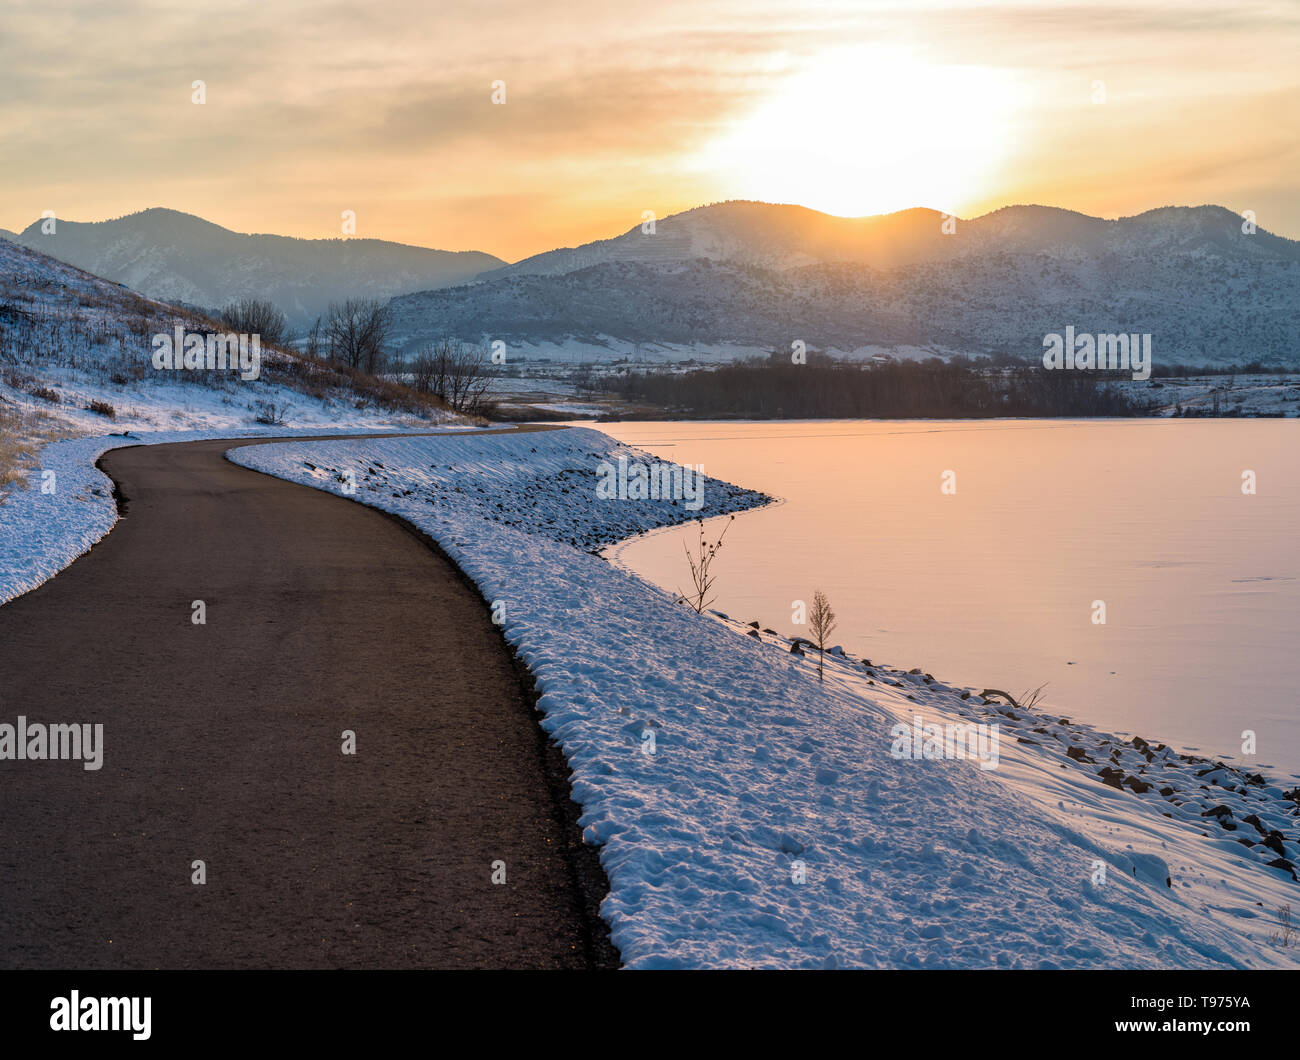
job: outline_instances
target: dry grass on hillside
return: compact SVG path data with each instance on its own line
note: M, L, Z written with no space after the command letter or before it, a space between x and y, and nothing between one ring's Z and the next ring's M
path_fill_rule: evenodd
M55 417L39 410L15 405L0 398L0 504L12 487L23 482L35 464L37 454L44 445L74 433Z

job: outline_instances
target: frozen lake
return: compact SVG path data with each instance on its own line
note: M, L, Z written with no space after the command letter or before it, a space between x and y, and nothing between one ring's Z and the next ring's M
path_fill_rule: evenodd
M808 631L791 623L793 603L825 589L840 619L834 640L852 652L895 666L919 667L950 683L1022 692L1042 685L1049 710L1123 734L1133 734L1294 779L1300 768L1300 424L1284 420L1015 421L674 422L595 424L598 430L664 458L781 498L780 505L736 517L717 561L717 609L791 635ZM692 524L635 540L618 549L616 561L671 591L688 584L683 544L698 532ZM1242 754L1242 730L1257 733L1256 755ZM1243 472L1254 472L1257 493L1243 493Z

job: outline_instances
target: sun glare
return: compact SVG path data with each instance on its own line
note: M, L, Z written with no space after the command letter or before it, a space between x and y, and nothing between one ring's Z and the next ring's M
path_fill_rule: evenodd
M1022 90L1009 72L988 67L934 65L917 61L900 49L874 47L835 50L780 85L751 115L710 146L701 160L726 189L726 197L796 203L836 215L857 216L922 206L953 212L985 195L1010 149Z

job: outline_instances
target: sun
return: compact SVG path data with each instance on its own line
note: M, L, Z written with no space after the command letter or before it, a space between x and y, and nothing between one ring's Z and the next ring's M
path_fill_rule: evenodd
M917 61L905 49L875 46L838 49L823 55L807 69L788 78L745 119L708 147L699 161L726 188L726 197L799 204L840 216L861 216L921 206L952 212L988 195L1013 143L1024 93L1011 72L990 67L938 65Z

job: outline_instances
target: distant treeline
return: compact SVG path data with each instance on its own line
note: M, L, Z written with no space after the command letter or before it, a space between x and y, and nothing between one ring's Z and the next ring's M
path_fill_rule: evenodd
M630 402L651 405L677 415L692 417L783 418L953 418L1019 416L1134 416L1146 414L1151 407L1115 385L1113 374L1076 371L1048 371L1040 365L991 369L937 360L869 365L810 356L807 364L791 364L787 357L767 359L758 358L685 373L633 373L604 380L601 386Z
M1281 364L1271 364L1257 360L1239 363L1197 365L1168 363L1156 359L1151 366L1152 377L1181 379L1212 376L1259 375L1292 376L1300 374L1300 366L1288 366ZM949 359L949 363L978 367L1029 367L1042 366L1041 358L1022 357L1004 353L998 353L978 359L959 355Z
M1203 376L1267 375L1286 376L1296 375L1297 368L1275 364L1271 365L1256 360L1248 363L1237 365L1207 365L1199 366L1170 364L1161 366L1158 362L1152 368L1152 376L1167 378L1191 378Z

